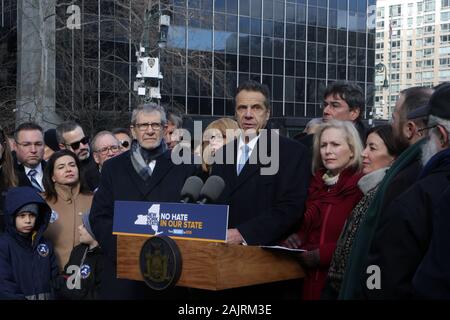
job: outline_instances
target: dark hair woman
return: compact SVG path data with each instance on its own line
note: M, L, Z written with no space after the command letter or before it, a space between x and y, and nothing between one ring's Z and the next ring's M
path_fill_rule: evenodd
M366 175L358 181L358 187L364 195L363 197L355 207L346 222L340 236L331 262L325 287L322 293L322 299L337 299L340 291L347 265L347 261L349 256L359 227L364 218L367 211L374 198L376 192L387 171L390 167L400 152L395 143L391 125L382 125L370 129L367 134L366 145L362 153L363 165L363 173Z
M8 189L12 187L16 187L18 184L18 179L16 174L14 170L14 165L12 153L7 137L3 129L0 126L0 233L2 233L4 229L4 214L5 196Z
M54 153L50 158L45 169L43 181L45 189L44 197L47 203L52 209L52 214L49 226L45 234L46 238L53 242L57 259L58 265L61 271L69 259L72 248L80 243L79 236L77 229L82 222L82 214L90 210L92 202L93 195L85 185L80 174L80 163L77 156L72 152L68 150L61 150Z

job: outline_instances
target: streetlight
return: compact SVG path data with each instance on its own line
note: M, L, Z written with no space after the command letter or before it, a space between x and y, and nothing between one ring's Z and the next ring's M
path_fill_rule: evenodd
M382 87L384 88L388 88L389 87L389 83L387 75L387 70L386 66L382 63L380 62L375 66L375 70L379 73L385 72L385 79L384 79Z
M383 83L382 88L389 88L389 83L388 78L386 65L380 62L381 63L379 63L375 65L375 69L377 73L383 73L384 71L385 77ZM388 113L390 116L390 93L389 91L387 107L388 109Z

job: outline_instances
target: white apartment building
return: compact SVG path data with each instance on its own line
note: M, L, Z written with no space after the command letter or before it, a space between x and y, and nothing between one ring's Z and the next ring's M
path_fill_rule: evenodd
M431 87L450 79L450 0L377 0L376 55L375 64L378 65L375 80L376 91L375 100L375 118L382 119L390 119L393 110L400 91L413 86L427 86Z

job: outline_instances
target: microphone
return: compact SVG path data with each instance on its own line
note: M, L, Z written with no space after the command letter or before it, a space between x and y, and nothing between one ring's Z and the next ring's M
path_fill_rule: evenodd
M214 202L218 199L225 187L225 183L223 179L221 177L217 176L210 176L206 181L200 192L200 199L202 200L197 201L197 203L202 204L204 204L208 202Z
M190 176L185 182L183 187L181 191L181 201L182 203L195 202L198 198L201 190L203 186L203 180L196 176Z

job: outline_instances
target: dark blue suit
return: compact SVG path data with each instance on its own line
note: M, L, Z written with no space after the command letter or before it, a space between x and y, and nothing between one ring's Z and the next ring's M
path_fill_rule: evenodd
M277 243L296 229L303 215L309 182L311 175L311 162L307 148L293 140L279 136L279 171L273 175L262 175L260 169L270 165L263 165L261 160L255 148L252 152L253 164L246 163L239 176L236 171L238 139L218 151L219 156L225 156L228 148L234 148L234 164L214 164L212 170L212 175L219 175L225 180L226 186L219 202L229 205L229 228L237 228L247 243L252 245L257 244L263 245ZM271 154L273 149L269 137L268 149ZM256 145L259 151L261 139L259 139Z
M116 236L112 236L114 201L144 201L167 202L178 202L180 198L180 193L186 179L195 173L195 167L191 165L174 165L170 158L170 151L167 151L156 159L156 164L151 177L147 182L142 179L135 170L132 164L129 151L107 161L102 168L100 185L94 197L90 217L91 226L98 242L106 255L104 265L101 288L101 299L145 299L149 294L150 289L142 282L116 279Z

